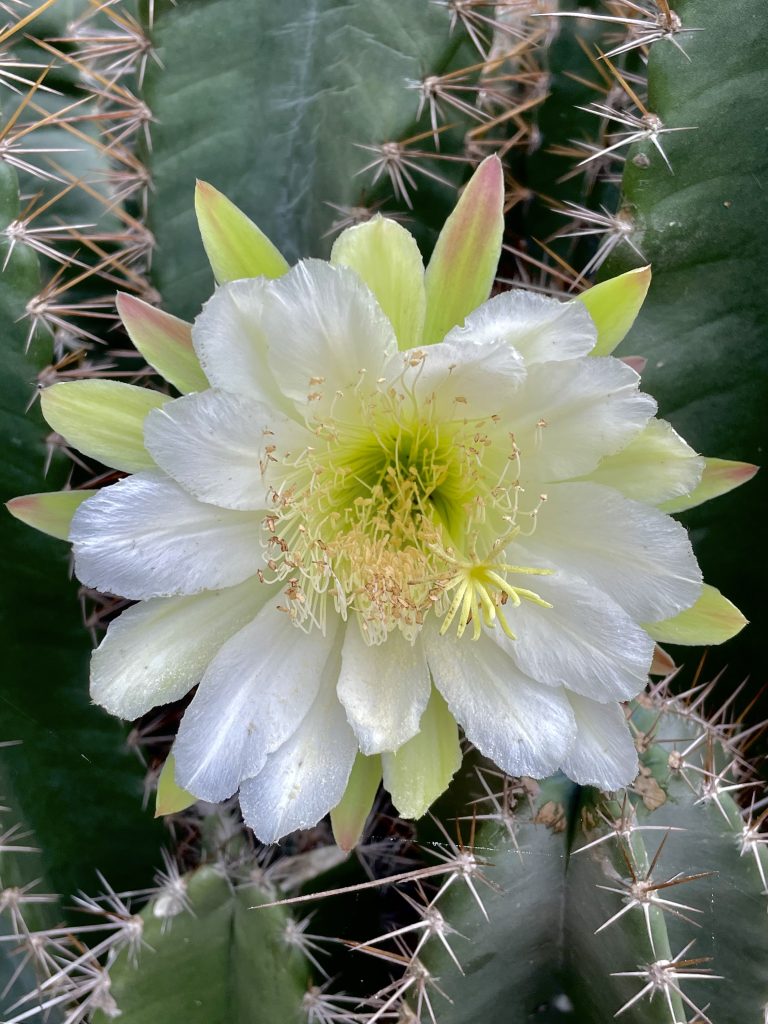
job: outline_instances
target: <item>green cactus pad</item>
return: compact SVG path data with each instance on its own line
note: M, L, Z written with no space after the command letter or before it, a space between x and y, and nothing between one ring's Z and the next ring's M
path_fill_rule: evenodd
M208 866L183 879L184 895L161 894L143 910L143 944L135 960L126 949L112 968L110 994L119 1009L121 1024L254 1024L304 1024L302 1001L308 987L308 962L285 940L286 928L292 919L282 908L257 909L268 899L255 885L241 885L236 888L217 870ZM97 1013L93 1024L104 1024L108 1017Z
M653 268L653 283L639 318L618 353L647 356L644 383L659 402L660 410L694 447L708 455L762 463L766 457L761 431L768 374L768 346L764 343L768 318L768 276L760 270L766 260L765 197L768 163L764 110L767 10L762 0L711 3L707 0L683 0L673 5L684 26L702 30L677 37L690 59L666 40L653 45L648 66L648 108L668 127L696 128L659 136L673 170L672 174L649 140L629 150L622 193L634 216L633 240ZM762 472L747 488L697 509L686 516L705 576L739 606L753 625L717 659L733 668L737 661L753 674L766 666L764 572L755 553L766 546L764 523L754 512L768 501L768 477ZM608 269L608 276L626 268L624 249Z

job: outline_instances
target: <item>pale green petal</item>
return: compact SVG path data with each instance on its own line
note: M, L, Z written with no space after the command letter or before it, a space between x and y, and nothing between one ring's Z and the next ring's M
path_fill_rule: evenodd
M199 228L207 255L216 280L220 284L240 279L262 276L278 278L288 270L288 264L275 246L251 220L225 196L208 183L198 180L195 193L195 207Z
M585 479L615 488L627 497L655 505L688 493L695 488L702 475L704 461L674 430L668 422L653 418L642 431L621 451L603 459L596 469Z
M6 503L7 510L16 518L27 525L58 539L67 540L73 515L83 501L97 493L95 490L70 490L66 491L41 493L22 496L12 499Z
M367 756L358 751L342 800L331 812L331 821L334 837L338 846L345 851L350 851L356 846L362 834L373 804L382 776L381 759L379 755Z
M155 818L178 813L186 809L196 802L196 797L180 787L175 780L175 757L169 752L158 779L155 810Z
M420 732L395 752L382 755L384 782L400 815L405 818L419 819L445 790L461 764L461 753L457 725L441 695L433 688L429 704L421 719Z
M118 292L116 303L119 315L132 342L150 366L183 394L207 389L209 384L192 345L191 324L154 307L134 296Z
M705 584L700 597L691 607L671 618L643 626L649 635L658 642L682 645L713 645L723 643L739 633L748 622L740 611L715 588Z
M131 473L155 467L154 461L144 447L143 436L144 420L150 410L158 408L169 400L168 396L148 389L110 380L90 379L57 383L41 392L42 412L50 426L72 446L84 454L116 469Z
M467 185L457 205L441 231L425 275L427 307L423 344L437 343L454 327L462 323L469 313L489 298L500 256L504 223L504 183L501 163L495 155L482 162Z
M347 266L356 272L373 293L392 324L401 350L420 344L424 323L426 304L423 263L417 243L411 234L398 223L377 215L368 222L348 228L337 239L331 253L331 262L336 265Z
M704 469L697 487L681 497L677 497L661 505L662 510L670 514L681 512L724 494L749 481L756 473L759 467L753 464L707 457L704 461Z
M603 356L610 355L631 328L638 314L649 288L651 279L651 267L646 267L630 271L611 279L602 282L583 292L577 297L586 307L599 331L597 343L591 354Z

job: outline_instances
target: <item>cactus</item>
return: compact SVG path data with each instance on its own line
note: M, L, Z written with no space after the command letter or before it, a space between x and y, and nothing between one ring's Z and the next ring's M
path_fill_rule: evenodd
M451 944L464 972L460 973L441 945L431 941L425 961L441 991L453 1002L446 1007L437 995L440 1022L526 1020L536 1012L553 1014L552 1020L604 1021L614 1014L631 1022L760 1020L768 1002L768 976L764 968L768 939L765 921L768 851L758 831L735 801L760 785L747 771L740 753L746 737L741 726L721 715L705 716L699 691L689 703L674 697L662 683L631 710L643 767L633 790L608 797L588 789L576 793L567 780L550 780L534 795L520 781L503 784L480 767L472 788L478 821L474 850L488 866L481 869L496 891L481 890L487 920L470 893L458 886L439 903L447 927L457 933Z
M141 813L141 769L125 746L125 731L90 706L82 682L87 674L89 637L82 628L64 553L54 541L31 544L25 530L8 518L2 522L3 575L14 580L13 596L4 611L2 644L8 670L3 685L2 740L19 742L2 749L0 792L17 817L9 823L33 830L42 851L42 869L47 885L65 892L90 883L95 863L108 870L115 865L115 878L125 885L134 884L151 865L158 833ZM35 374L50 358L50 340L34 334L27 352L28 328L23 319L25 308L37 291L39 281L35 254L24 245L15 245L0 279L5 367L2 382L3 429L9 444L1 482L6 500L21 490L34 492L65 482L65 466L53 465L46 481L44 477L49 432L31 399L35 396ZM2 179L2 222L5 226L17 217L18 197L13 169L0 164ZM133 845L137 856L133 866L123 858L126 846ZM147 860L141 852L141 838L150 839Z
M703 0L568 3L429 0L303 4L204 0L192 6L152 0L137 15L129 3L50 2L14 12L0 39L22 81L3 98L7 125L0 137L0 318L6 330L1 427L12 444L2 478L7 498L71 483L73 500L112 477L94 458L83 462L43 426L35 400L37 386L88 374L147 383L158 403L171 391L114 330L116 288L192 318L210 291L210 271L193 223L193 179L203 177L236 201L289 258L326 254L340 228L379 212L406 221L426 255L473 166L490 151L502 155L506 180L506 251L496 287L522 283L562 296L579 293L601 275L651 262L655 278L645 308L619 352L642 371L664 414L697 446L711 453L701 501L749 479L759 458L760 335L766 317L753 270L760 257L759 181L765 170L754 79L762 61L760 0L714 5ZM325 825L269 849L256 844L231 807L216 813L174 788L172 768L161 770L181 713L177 704L123 729L86 701L88 633L82 628L61 547L5 518L4 568L16 581L2 629L10 671L2 684L2 737L23 742L2 748L0 851L0 1000L5 1020L93 1021L291 1021L330 1024L604 1021L616 1015L632 1024L760 1024L768 1011L764 792L753 766L761 752L759 696L705 715L713 691L672 674L627 709L641 756L641 774L627 793L600 793L556 776L541 783L504 777L473 752L430 818L404 823L381 793L354 856L342 855ZM739 494L685 514L705 570L761 621L752 504ZM83 592L85 625L96 640L121 604ZM731 664L754 672L763 657L759 626L727 650ZM164 869L152 880L164 834L147 807L159 778L158 813L166 815ZM687 640L679 625L655 637L666 645ZM673 665L659 650L655 668Z
M213 867L202 867L189 876L178 876L152 899L141 915L141 948L126 949L110 973L110 992L126 1024L161 1020L208 1023L238 1021L304 1022L302 1003L308 988L308 962L300 950L306 942L312 957L312 937L306 937L289 914L276 907L257 913L254 908L267 899L256 885L245 882L235 887ZM94 1016L94 1024L113 1018L107 1008Z

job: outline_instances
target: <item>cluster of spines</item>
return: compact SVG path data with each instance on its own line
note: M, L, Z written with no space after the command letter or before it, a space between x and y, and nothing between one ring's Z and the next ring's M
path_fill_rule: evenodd
M5 241L5 266L18 244L32 249L39 257L41 287L27 302L28 345L39 337L52 344L53 358L30 383L30 407L44 388L59 381L94 377L135 381L146 379L151 371L114 330L117 323L115 291L128 291L152 302L159 299L148 278L154 240L144 222L150 185L149 173L139 154L151 146L151 114L140 95L146 62L155 59L149 36L151 24L144 26L123 5L84 0L82 13L54 36L50 30L51 2L8 9L9 21L0 34L0 85L7 86L6 117L0 132L0 158L17 171L21 198L21 213L2 231ZM44 474L57 454L70 460L72 487L101 486L115 478L74 452L58 434L49 434ZM83 620L96 642L105 622L121 608L123 602L82 589Z
M546 78L541 61L549 26L533 17L548 7L542 0L503 0L494 4L479 0L429 0L447 11L450 34L463 34L474 53L469 64L440 73L426 73L421 79L407 82L406 88L418 94L417 124L408 136L360 146L369 155L358 173L368 189L384 180L389 187L386 196L367 206L362 198L358 206L338 210L340 217L332 224L332 233L371 216L383 205L394 207L396 216L407 217L413 209L420 177L430 178L451 189L456 186L440 169L450 163L474 166L491 152L506 157L511 151L523 151L536 145L535 128L531 113L546 97ZM507 209L519 201L519 186L510 175L507 179ZM463 137L458 145L446 146L444 135L460 128Z
M673 672L654 685L638 702L629 717L642 765L637 782L620 799L603 797L597 809L599 820L585 820L586 841L574 851L578 854L611 842L624 876L615 885L598 887L619 897L616 910L596 929L596 935L611 928L629 912L643 915L647 945L641 961L614 976L638 979L638 991L614 1012L617 1017L644 1001L660 1000L672 1023L711 1024L705 997L699 1005L687 988L691 982L723 980L712 957L695 955L697 917L705 908L688 903L680 888L717 874L716 869L669 874L664 868L664 848L687 843L685 827L653 824L653 811L667 801L667 790L673 778L683 780L693 807L714 806L722 820L722 844L737 846L742 856L754 861L762 895L767 897L768 837L761 831L765 820L754 795L761 783L748 756L751 743L766 730L767 722L743 725L755 701L737 715L733 709L744 686L738 687L714 712L706 713L705 703L716 690L718 680L693 686L685 693L675 693ZM672 948L666 924L670 916L689 927L691 939L679 948ZM715 907L724 926L728 918L726 907ZM662 724L673 722L680 728L662 729Z
M79 358L46 368L46 379L63 371L65 378L77 372L75 367L103 344L100 334L115 324L114 293L116 288L145 295L152 293L146 275L154 242L141 220L147 204L148 173L137 155L137 140L148 146L151 115L137 91L145 63L151 56L151 47L141 25L119 7L90 2L63 35L48 39L33 35L35 17L44 15L48 3L12 22L3 34L38 55L25 85L17 97L18 101L2 129L0 157L17 168L25 203L19 217L4 230L11 246L24 243L42 256L43 286L28 305L29 336L42 329L53 338L56 362L76 352ZM58 210L77 201L98 214L94 223L64 222ZM56 145L36 146L36 134L43 129L56 129ZM71 96L63 96L54 83L74 77L78 88ZM67 154L78 154L78 175L68 165ZM97 365L85 365L82 372L114 369ZM19 58L19 71L31 63ZM9 55L5 67L16 66Z
M588 61L588 70L578 72L568 68L551 68L552 74L575 81L595 97L576 109L590 115L590 124L583 124L579 137L541 139L545 152L563 159L563 173L546 196L521 185L521 196L533 200L533 207L522 223L522 237L530 236L526 223L535 222L541 205L568 219L564 225L546 238L536 239L533 252L530 245L509 245L509 251L515 262L515 273L499 279L504 286L524 281L529 286L557 296L587 288L613 251L628 245L640 263L646 260L633 237L634 220L632 210L621 202L620 185L628 148L637 142L649 142L672 172L663 144L667 133L695 128L667 127L648 106L646 65L650 46L659 41L682 48L682 41L694 29L684 25L664 0L605 0L604 10L553 11L541 17L570 33ZM579 201L558 197L558 186L578 177L580 181ZM650 158L643 152L631 158L643 162Z

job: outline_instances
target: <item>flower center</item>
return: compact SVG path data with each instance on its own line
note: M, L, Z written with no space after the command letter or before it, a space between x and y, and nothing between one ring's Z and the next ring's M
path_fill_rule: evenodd
M521 509L520 454L511 434L503 434L498 417L464 418L460 400L449 416L433 401L417 402L413 392L389 387L352 395L339 395L330 413L314 422L315 443L290 463L280 463L271 494L272 506L264 522L265 557L272 579L287 581L284 610L303 628L325 627L329 599L344 618L355 614L366 641L379 644L396 628L412 641L430 613L443 620L441 634L455 624L460 636L472 620L474 637L497 622L513 638L502 609L505 604L519 605L522 598L548 606L536 593L509 583L507 574L544 574L549 571L508 564L503 550L518 534L533 532L538 506L526 513Z

